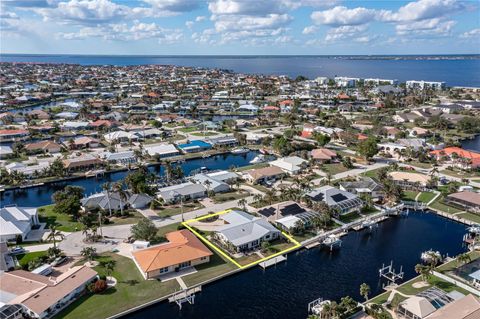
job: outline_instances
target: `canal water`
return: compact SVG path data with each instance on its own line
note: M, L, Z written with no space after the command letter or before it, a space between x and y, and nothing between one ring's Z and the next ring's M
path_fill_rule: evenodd
M462 141L461 144L464 149L473 151L478 152L480 152L480 134L478 134L472 139L467 139Z
M51 196L56 191L62 189L68 185L80 186L84 188L87 195L98 192L102 190L102 185L107 182L115 182L123 179L131 172L125 171L107 174L100 178L83 178L62 182L51 183L40 186L24 189L8 190L0 194L0 207L16 204L18 206L36 207L51 204L52 202ZM251 151L244 154L233 154L229 153L203 158L188 160L180 164L185 175L188 175L204 166L210 170L222 170L231 168L232 166L239 167L250 165L249 163L254 157L258 155L258 151ZM160 165L149 166L149 170L160 176L164 175L164 167Z
M371 297L382 292L382 283L378 275L378 269L392 260L397 270L402 266L405 273L405 280L415 277L414 267L420 260L421 252L431 249L453 256L465 251L462 242L462 237L465 232L465 226L430 213L410 213L409 217L397 217L385 221L370 235L366 232L352 232L342 238L343 242L341 249L332 253L318 248L300 251L290 254L286 262L266 270L256 267L226 278L203 287L202 292L196 296L194 305L184 304L181 311L176 304L165 302L149 307L125 317L131 319L160 318L226 318L272 319L307 318L307 303L320 297L338 301L342 297L348 295L361 302L359 287L362 282L368 283L372 290Z

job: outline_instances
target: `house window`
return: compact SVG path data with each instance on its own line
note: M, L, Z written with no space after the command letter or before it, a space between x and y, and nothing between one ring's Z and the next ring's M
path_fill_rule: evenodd
M165 267L160 269L160 273L164 273L168 272L169 268L170 267Z
M183 262L179 264L179 268L183 268L188 267L191 265L191 261L186 261L188 262Z
M206 257L201 257L200 260L206 260L208 258Z

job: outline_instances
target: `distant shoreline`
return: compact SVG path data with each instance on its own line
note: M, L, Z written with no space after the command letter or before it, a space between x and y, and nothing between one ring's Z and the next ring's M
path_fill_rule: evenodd
M438 54L432 55L426 54L384 55L380 54L376 55L126 55L104 54L70 54L66 53L52 54L11 53L0 53L0 57L4 56L7 57L76 57L94 57L137 58L193 58L206 59L210 58L221 59L244 59L267 58L319 58L334 59L357 60L452 60L475 59L480 59L480 54L473 53L469 54Z

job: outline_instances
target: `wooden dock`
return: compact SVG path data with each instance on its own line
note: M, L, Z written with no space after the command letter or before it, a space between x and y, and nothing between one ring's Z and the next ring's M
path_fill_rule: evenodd
M181 300L183 300L193 295L198 292L201 292L202 288L201 286L197 286L197 287L192 288L180 291L181 292L176 293L172 296L168 298L169 302L177 302Z
M279 255L279 256L274 257L263 262L259 263L259 266L265 269L276 264L287 260L287 257L283 255Z

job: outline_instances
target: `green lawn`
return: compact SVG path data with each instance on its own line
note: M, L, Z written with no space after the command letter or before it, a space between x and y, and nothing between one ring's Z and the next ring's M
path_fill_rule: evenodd
M431 192L422 192L418 198L418 201L426 203L430 202L436 195L435 193Z
M450 271L452 271L457 268L462 266L464 264L460 264L455 260L453 260L449 262L442 265L438 267L437 268L438 271L444 273ZM468 253L471 259L471 261L473 261L479 258L480 258L480 252L476 251L468 252Z
M445 281L435 276L432 276L427 280L430 285L425 287L418 288L414 288L413 285L414 283L422 281L420 276L415 279L397 288L399 292L409 295L414 295L419 293L433 286L435 286L447 292L447 293L455 290L460 292L466 295L470 293L463 289L451 283Z
M334 163L330 164L324 164L321 166L321 170L327 173L329 173L333 175L344 172L348 171L349 169L344 166L340 163Z
M267 167L270 165L267 163L259 163L257 164L249 165L236 168L236 171L240 172L245 171L252 169L255 169Z
M161 237L164 237L165 234L174 231L178 230L176 229L182 224L180 223L176 223L172 224L158 228L157 235Z
M177 215L181 213L181 206L179 205L172 205L167 207L158 209L154 211L161 217L169 217L175 215ZM184 213L203 208L204 207L201 203L191 202L189 203L184 203L183 207Z
M115 269L112 275L118 280L117 285L101 294L88 294L80 298L65 309L55 318L90 319L105 318L145 303L168 295L181 288L175 279L165 282L160 282L156 280L144 280L134 263L131 259L115 254L109 253L99 256L98 261L105 261L111 259L116 261ZM94 268L100 274L104 274L104 268L100 266Z
M354 221L362 217L357 213L355 212L351 212L353 213L344 214L346 215L341 215L338 219L344 223L349 223Z
M364 173L362 173L362 175L373 178L374 179L378 181L378 172L383 168L378 168L376 169L367 171Z
M193 132L198 130L198 128L196 127L185 127L183 128L177 129L177 130L182 132L187 133Z
M206 136L206 137L218 135L220 133L214 132L193 132L195 133L191 133L191 135L201 137Z
M39 257L46 256L48 252L44 251L39 251L41 252L34 252L23 254L16 255L16 257L21 267L24 269L27 267L29 262Z
M207 280L221 275L229 272L238 268L232 263L225 260L219 255L213 251L214 255L210 257L210 262L196 266L197 272L193 274L182 277L185 283L190 287L198 284L203 282Z
M411 161L404 164L406 164L417 167L427 169L432 168L432 164L430 163L424 163L416 161Z
M456 213L462 211L462 210L450 205L449 205L443 201L443 195L441 195L428 207L439 210L446 213L452 213L450 214Z
M446 169L439 172L450 176L452 176L462 178L471 178L480 177L480 172L469 172L460 170L456 170Z
M76 231L82 229L82 224L78 222L72 220L70 215L58 214L53 211L54 205L48 205L39 208L38 213L39 211L39 218L41 222L45 222L47 224L47 228L50 228L51 225L58 224L57 229L61 231L70 232Z
M411 201L415 201L416 195L417 197L418 192L414 191L404 191L403 193L402 200Z
M457 216L471 221L472 221L476 223L480 223L480 215L472 213L462 213L462 214L455 215Z
M383 293L379 295L378 295L370 300L369 301L369 302L377 304L381 304L380 305L386 302L388 299L391 293L391 291L388 291Z
M234 192L220 193L214 194L216 195L212 198L215 203L221 203L234 200L237 200L248 197L249 195L249 193L244 191L240 192Z
M129 215L124 217L113 217L109 218L109 219L111 223L104 226L115 225L135 224L136 223L141 219L145 217L137 211L131 211ZM107 215L108 217L108 212Z

